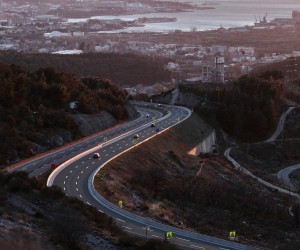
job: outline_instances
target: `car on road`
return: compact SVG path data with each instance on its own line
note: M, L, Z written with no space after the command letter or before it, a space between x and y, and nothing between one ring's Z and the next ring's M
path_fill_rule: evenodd
M134 134L133 138L134 137L135 138L139 138L139 134Z
M146 114L146 118L147 118L151 115L148 114Z
M100 154L98 153L94 153L93 158L100 158Z
M157 124L153 123L152 122L151 127L155 127L156 125Z

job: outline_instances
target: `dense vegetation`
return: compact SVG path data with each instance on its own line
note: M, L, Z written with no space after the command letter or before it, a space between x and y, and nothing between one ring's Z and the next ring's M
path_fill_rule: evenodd
M25 54L14 52L0 52L0 62L10 64L14 64L26 66L29 70L33 71L37 70L41 67L54 67L59 71L72 72L78 76L97 76L101 75L109 79L114 83L123 86L135 86L139 84L150 85L171 80L170 72L164 68L164 61L158 57L153 58L153 57L131 54L99 53L93 54L71 55L32 54Z
M270 74L266 73L256 77L243 76L221 91L220 96L220 104L218 114L219 121L223 129L228 133L238 138L242 141L251 141L264 138L272 132L276 123L278 118L281 101L283 94L283 88L282 83L280 80L280 75Z
M110 113L119 121L127 118L127 112L124 105L127 99L127 95L124 91L113 85L107 80L100 77L96 78L85 78L80 80L70 73L58 73L52 68L40 69L34 72L30 72L19 66L0 64L0 83L1 87L0 98L0 165L35 154L37 148L37 144L45 144L42 138L41 134L49 134L53 133L53 129L59 129L69 132L62 135L67 142L72 140L80 135L74 122L68 114L72 111L69 105L72 102L78 103L76 112L87 113L97 113L105 110Z

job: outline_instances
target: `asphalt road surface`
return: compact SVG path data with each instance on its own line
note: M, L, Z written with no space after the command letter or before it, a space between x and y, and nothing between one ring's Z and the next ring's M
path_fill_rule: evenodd
M168 110L167 115L164 110L159 116L160 118L150 110L140 109L141 116L145 123L133 124L132 131L118 134L117 139L111 139L97 146L82 154L77 156L64 165L50 176L48 183L49 186L54 185L61 187L68 196L76 197L89 205L95 206L99 211L113 217L122 229L131 234L144 237L160 239L163 240L166 232L172 232L173 236L169 241L182 249L219 249L223 250L228 249L256 249L251 247L220 239L183 230L163 224L150 218L146 218L129 213L125 209L127 201L123 201L124 208L119 207L118 204L111 204L98 194L94 188L93 183L94 177L99 170L108 162L123 153L158 135L169 128L179 123L190 116L191 112L186 108L170 106L165 106L162 108ZM94 153L100 153L100 158L93 158ZM155 122L155 127L150 126ZM138 134L138 138L134 137Z
M91 138L78 142L49 154L46 154L21 164L10 172L21 170L27 171L30 176L37 176L49 169L51 163L61 164L52 173L49 178L47 185L50 186L55 185L61 187L64 192L69 196L76 197L89 205L95 206L99 212L112 216L122 229L131 234L143 237L159 239L165 239L165 232L172 232L172 238L168 240L180 249L200 249L204 250L217 249L221 250L246 249L257 249L257 248L240 244L233 241L225 240L199 234L194 232L186 231L164 224L152 219L135 215L126 211L126 201L124 201L124 207L119 207L118 204L111 204L98 194L94 188L93 183L94 177L99 170L108 162L123 153L139 145L156 136L186 119L191 115L191 111L187 108L172 106L163 106L155 104L141 103L136 107L140 113L140 117L134 121L121 125ZM100 158L94 158L94 153L99 153ZM155 122L155 127L150 126ZM138 139L135 135L138 134Z

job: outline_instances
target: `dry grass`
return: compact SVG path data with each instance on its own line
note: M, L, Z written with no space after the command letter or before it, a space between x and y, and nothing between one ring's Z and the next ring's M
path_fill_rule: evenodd
M239 233L240 241L247 244L257 244L274 249L281 249L289 244L288 239L294 241L298 247L300 242L294 239L300 235L300 231L290 227L291 223L288 213L288 200L277 194L275 198L273 193L262 187L252 179L235 172L232 167L217 156L206 158L201 170L200 157L187 156L187 152L204 138L209 129L200 118L194 115L191 119L134 149L111 162L95 177L96 189L107 199L116 205L119 200L123 201L124 209L149 217L155 218L167 224L227 239L228 231L234 227ZM273 205L279 203L284 205L276 214L272 214ZM155 195L153 182L149 184L149 179L158 181L157 198ZM193 203L187 195L191 195L191 199L196 199L199 203ZM284 231L288 236L283 239ZM162 181L158 176L165 176ZM275 228L274 233L267 234ZM197 195L193 197L193 192Z

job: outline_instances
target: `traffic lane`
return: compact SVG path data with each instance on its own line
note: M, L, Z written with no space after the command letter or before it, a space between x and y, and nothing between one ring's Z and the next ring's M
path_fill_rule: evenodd
M114 133L110 133L105 136L100 136L102 137L91 140L89 143L84 143L81 147L77 147L76 149L71 151L69 150L59 153L56 158L52 157L48 158L43 158L45 159L41 162L36 163L32 164L31 168L28 167L27 170L31 175L35 175L37 169L36 164L41 165L37 168L43 168L42 171L45 171L45 167L48 166L48 169L51 163L55 163L58 164L58 158L62 158L62 154L64 156L62 160L59 162L62 162L77 155L77 154L85 151L89 148L99 145L101 143L109 142L110 138L114 139L115 138L119 136L121 134ZM122 131L126 131L124 130L119 130ZM116 135L117 136L112 136L112 135ZM77 148L78 151L76 151ZM43 165L40 164L42 163Z
M99 139L102 135L107 136L112 136L111 132L109 131L108 131L103 134L97 136L93 138L80 142L68 147L69 148L59 150L56 152L51 153L47 156L43 156L25 163L9 171L10 172L18 171L22 170L27 172L34 176L34 174L35 168L39 168L45 164L44 161L48 164L52 163L56 163L58 164L62 162L63 160L71 157L76 154L78 154L78 152L86 150L86 148L92 146L94 143L94 141ZM126 127L129 131L132 128L138 127L138 124L144 124L148 121L143 116L141 119L135 120L123 125L119 132L122 131L124 132ZM59 159L63 157L61 156L64 155L63 159L59 160Z
M124 138L119 141L113 142L112 144L104 146L100 150L94 151L96 152L100 152L100 159L98 159L98 161L104 158L111 157L121 152L125 149L129 148L140 141L154 135L157 132L150 126L149 126L140 131L140 138L132 138L132 134ZM55 182L55 185L61 186L62 181L63 177L58 177L61 176L68 176L69 167L70 168L74 168L75 165L79 165L88 161L92 159L92 157L93 153L92 153L80 159L71 164L70 166L62 170L61 173L57 178ZM165 125L160 127L165 127L169 125L173 124L178 121L172 121L172 119L166 119L167 122L161 121L157 124L163 124ZM110 153L105 154L105 153L109 147L109 149Z

